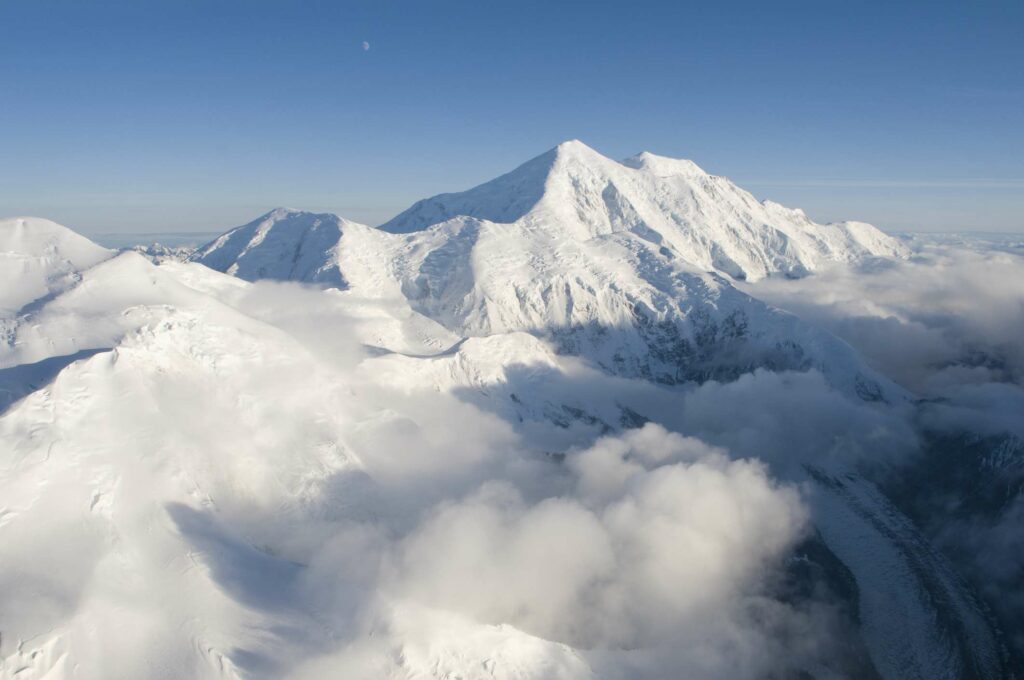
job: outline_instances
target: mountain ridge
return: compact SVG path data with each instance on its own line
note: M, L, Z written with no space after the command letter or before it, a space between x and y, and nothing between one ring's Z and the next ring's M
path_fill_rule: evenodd
M900 241L863 222L814 223L802 210L789 208L769 200L759 201L724 177L709 174L691 160L667 158L645 151L619 162L606 157L578 140L569 140L533 158L509 172L466 191L441 194L421 200L375 229L382 233L411 236L466 217L496 224L517 224L526 228L524 234L531 238L562 238L583 241L625 231L633 232L700 269L719 272L739 281L777 275L799 277L833 263L855 261L869 256L904 257L909 251ZM334 256L344 228L365 230L371 228L332 214L277 208L197 249L194 259L218 270L236 272L243 278L295 280L344 287L345 279ZM304 261L293 269L286 261Z
M378 227L386 232L405 233L421 231L462 215L498 223L519 223L582 240L621 231L633 231L650 237L701 269L718 271L736 279L756 279L775 274L800 277L831 262L851 261L868 256L905 256L908 251L900 242L863 223L816 224L803 213L769 201L759 201L726 178L707 173L691 160L666 158L646 151L622 161L611 160L576 139L563 143L496 178L463 192L442 194L422 200Z

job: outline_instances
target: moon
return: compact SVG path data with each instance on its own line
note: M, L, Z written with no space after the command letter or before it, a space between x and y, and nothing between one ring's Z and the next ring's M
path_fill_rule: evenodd
M370 47L370 43L367 41L363 41L361 44L363 51L369 51Z

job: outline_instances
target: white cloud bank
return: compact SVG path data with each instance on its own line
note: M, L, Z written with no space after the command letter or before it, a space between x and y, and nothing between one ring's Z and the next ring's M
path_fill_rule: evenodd
M949 387L969 383L1002 382L1021 383L1024 375L1024 260L1017 253L926 244L908 261L873 261L857 267L837 267L799 281L767 280L744 286L748 292L821 325L848 341L876 368L922 396L937 396Z

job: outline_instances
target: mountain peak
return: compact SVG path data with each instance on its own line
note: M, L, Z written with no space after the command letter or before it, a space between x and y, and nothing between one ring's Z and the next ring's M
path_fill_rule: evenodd
M23 305L61 288L79 272L111 257L114 253L70 229L47 219L32 217L18 217L9 219L0 219L0 314L20 309Z
M554 147L549 153L553 152L556 157L595 157L606 158L596 151L596 150L577 139L571 139L563 142Z
M593 151L593 149L577 138L571 138L560 143L554 148L559 149L567 149L580 148Z
M275 221L288 220L288 219L307 215L324 218L328 218L332 217L338 219L336 215L329 213L318 214L303 210L281 206L273 209L257 218L254 222L261 222L270 220Z
M247 224L231 230L195 251L192 259L212 268L250 281L263 278L282 280L301 280L344 287L345 282L339 270L334 252L344 229L352 224L332 213L315 213L281 207L270 211Z
M576 138L561 143L495 179L462 192L442 194L420 201L404 212L380 226L381 230L400 233L417 231L459 216L471 217L501 223L515 222L538 210L560 215L556 221L585 239L595 235L589 226L577 230L574 215L589 212L595 206L600 207L607 200L616 201L621 187L662 177L680 177L688 179L701 179L710 177L692 161L661 156L646 151L621 162L608 158ZM635 170L648 178L631 176ZM609 220L597 219L602 224ZM608 230L599 226L599 232Z
M45 218L22 216L0 220L0 252L30 257L62 257L72 261L89 262L93 264L112 255L110 251L69 228Z

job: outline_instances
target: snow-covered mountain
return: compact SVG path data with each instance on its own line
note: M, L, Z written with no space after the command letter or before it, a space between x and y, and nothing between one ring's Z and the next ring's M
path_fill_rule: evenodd
M349 222L331 214L319 214L279 208L245 225L229 231L196 251L192 258L215 270L225 272L246 280L266 279L299 281L345 287L345 281L337 263L335 250Z
M799 277L830 262L855 260L869 255L900 256L908 252L900 242L861 222L817 225L802 212L769 201L761 202L725 178L708 174L691 161L663 157L644 152L620 162L605 157L577 140L563 143L505 175L467 191L424 199L380 227L384 230L399 233L415 232L462 215L498 223L517 225L580 241L631 231L700 269L717 271L739 279L756 279L776 273Z
M698 269L718 272L737 279L756 279L775 274L801 276L834 262L848 262L870 256L901 257L909 252L901 242L862 222L816 224L802 212L768 201L761 202L725 178L708 174L691 161L662 157L646 152L620 162L609 159L578 141L569 141L531 160L511 172L468 191L423 199L379 228L390 233L419 233L451 220L465 222L465 218L506 225L535 240L583 242L627 232L656 245L666 256L683 260ZM298 280L344 286L344 276L339 274L335 245L354 223L330 214L316 214L279 208L218 238L197 251L195 258L211 267L248 279L263 278Z
M31 301L58 290L75 280L79 272L113 255L112 251L105 249L67 228L45 219L28 217L0 219L0 315L6 316Z
M554 342L561 352L583 356L610 372L669 384L735 376L758 367L777 369L818 368L843 389L867 399L899 399L899 391L872 374L844 344L737 291L720 271L736 277L807 273L828 261L905 253L899 242L866 225L815 225L799 213L759 202L724 179L707 175L692 163L642 154L621 164L606 158L579 142L567 142L500 178L463 194L445 195L421 202L377 230L332 216L279 209L225 235L197 251L194 260L245 279L266 278L330 284L367 297L397 298L460 337L524 331Z

